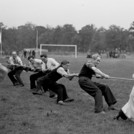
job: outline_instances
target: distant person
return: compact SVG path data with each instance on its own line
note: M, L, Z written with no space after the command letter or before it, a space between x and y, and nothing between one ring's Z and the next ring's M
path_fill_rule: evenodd
M72 74L71 75L68 68L69 66L69 61L68 61L65 60L61 62L60 66L58 66L58 67L54 69L49 73L43 77L39 78L37 81L37 91L40 90L41 87L44 83L47 87L48 88L54 92L58 95L57 99L57 103L61 105L64 105L64 102L70 102L74 100L70 98L69 98L67 94L66 89L64 85L57 82L57 81L63 77L67 78L71 80L74 77L78 75L74 73Z
M24 58L27 58L27 51L25 49L23 52Z
M35 54L35 50L32 51L32 56L35 57L36 55Z
M96 76L96 77L108 79L110 76L104 73L99 69L97 67L101 60L101 58L99 54L94 54L90 57L92 58L87 58L87 61L83 66L79 74L79 81L78 81L80 86L82 89L93 97L95 101L95 107L94 112L97 113L106 113L103 110L103 100L102 96L104 96L106 102L107 102L109 110L114 110L116 109L112 106L117 102L116 100L110 89L107 85L102 84L92 81L92 76Z
M11 67L9 73L8 71L8 76L11 81L15 87L16 86L19 85L20 86L24 86L24 84L20 76L23 70L23 66L22 68L23 64L23 63L20 57L18 56L16 51L13 51L12 54L13 55L9 57L9 61L8 62Z

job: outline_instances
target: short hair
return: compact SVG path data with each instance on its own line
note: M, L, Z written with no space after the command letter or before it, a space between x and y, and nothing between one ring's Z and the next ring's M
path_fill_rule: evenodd
M30 56L26 59L30 60L31 58L34 59L34 56Z
M99 57L101 58L101 56L97 53L96 53L92 55L92 59L95 60Z
M61 65L65 65L71 63L69 61L65 60L64 59L61 63Z
M18 52L14 51L13 50L12 55L16 55L17 53Z
M40 55L41 59L42 57L47 58L47 54L44 54Z

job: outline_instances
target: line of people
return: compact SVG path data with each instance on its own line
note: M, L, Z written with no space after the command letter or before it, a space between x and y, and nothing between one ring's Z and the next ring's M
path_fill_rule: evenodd
M91 96L93 97L95 102L94 111L96 113L100 113L104 114L105 112L103 108L103 95L108 107L109 110L117 110L114 106L117 102L111 90L108 85L101 84L96 82L92 80L92 77L109 79L111 77L110 76L101 71L97 66L98 66L101 60L101 56L98 54L94 54L89 59L87 56L87 60L82 67L80 71L80 73L70 73L69 68L70 63L66 60L64 60L59 64L56 60L52 58L48 58L46 54L40 55L40 59L36 59L32 56L28 56L29 65L32 70L34 73L30 75L30 89L33 94L40 94L40 95L44 92L49 91L49 97L56 97L57 99L57 104L63 105L67 102L70 102L75 100L71 98L70 98L67 93L66 87L63 84L56 82L63 77L67 78L67 79L71 80L75 77L78 77L78 82L80 87ZM20 76L23 70L24 70L22 61L16 52L12 52L12 56L9 59L8 63L12 65L16 65L16 64L20 65L20 66L13 68L9 68L11 69L8 73L8 75L10 79L14 86L24 86L24 84ZM122 119L133 118L133 114L134 112L131 107L134 103L131 101L131 105L128 102L119 112L119 114L113 119L118 119L121 117ZM133 93L131 93L131 99L132 100L133 96ZM126 115L129 114L129 117Z
M78 75L76 74L70 74L68 67L69 66L69 62L65 60L60 63L62 64L59 64L56 60L52 58L48 58L46 54L44 54L40 56L40 59L36 59L32 56L28 56L29 66L34 73L30 75L30 88L31 92L35 95L36 94L40 95L44 93L43 92L49 91L49 96L50 98L58 96L57 97L57 103L63 105L65 101L66 102L70 102L74 100L68 97L65 86L62 84L55 83L61 78L59 76L68 78L71 80L74 77ZM8 74L9 77L14 86L24 86L24 85L20 76L21 74L24 69L22 61L16 52L12 52L12 56L9 59L8 63L11 65L17 65L19 65L14 68L10 68L10 70ZM54 70L58 70L58 73L52 76L53 82L50 86L48 83L48 81L44 81L46 75L48 79L49 78L48 74L52 74ZM57 75L59 75L58 78ZM42 78L42 80L39 79ZM13 67L15 66L11 66ZM27 71L26 69L25 71ZM40 82L41 80L41 84ZM52 87L53 85L53 89Z

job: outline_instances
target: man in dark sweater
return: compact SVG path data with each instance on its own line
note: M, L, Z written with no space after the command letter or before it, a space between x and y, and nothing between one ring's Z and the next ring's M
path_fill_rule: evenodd
M64 61L61 62L60 66L53 70L45 76L41 78L40 77L37 81L37 90L41 88L41 87L45 82L45 86L54 92L58 95L57 99L57 103L63 105L64 105L64 102L70 102L74 100L72 99L70 99L67 94L65 86L62 84L57 83L57 81L63 77L67 78L71 80L74 77L79 75L74 73L72 74L71 75L68 68L69 66L69 61L64 60Z
M97 67L97 66L100 62L101 58L99 54L93 54L91 58L87 58L87 61L83 66L79 74L79 81L78 81L81 88L93 97L94 97L95 103L95 113L106 113L103 110L103 100L102 96L104 96L105 100L107 103L109 107L108 108L109 110L113 110L116 109L112 106L117 102L109 87L106 85L95 82L94 82L91 80L93 75L94 75L99 78L106 78L106 79L110 78L110 76L104 73L100 70Z

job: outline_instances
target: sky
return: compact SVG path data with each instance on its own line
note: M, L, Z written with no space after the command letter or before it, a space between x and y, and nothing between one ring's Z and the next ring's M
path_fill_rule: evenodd
M106 28L109 28L109 26L114 25L119 26L123 28L128 29L133 21L134 21L134 0L0 0L0 22L1 22L8 27L17 27L21 25L25 25L27 23L31 23L36 25L37 26L45 26L43 27L49 26L51 27L62 26L65 24L71 24L77 29L75 30L79 30L84 26L93 24L98 28L102 27Z

